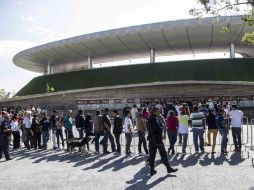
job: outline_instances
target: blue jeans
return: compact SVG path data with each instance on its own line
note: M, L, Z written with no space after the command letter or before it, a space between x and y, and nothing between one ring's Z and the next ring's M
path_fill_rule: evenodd
M195 151L199 151L199 147L201 151L204 151L204 129L193 128L192 130L193 132L193 141L195 149ZM198 142L198 138L199 140L199 145Z
M186 152L187 143L188 135L189 134L181 134L183 142L182 143L182 152ZM180 134L179 133L179 135L180 135Z
M46 148L47 146L47 145L49 138L49 131L43 131L42 134L43 143L43 147Z
M167 132L170 146L171 151L172 150L174 150L174 146L177 140L177 131L168 130Z
M77 128L79 134L79 138L82 139L84 135L84 131L83 128Z
M233 140L235 147L235 149L240 148L240 150L242 145L241 140L241 127L237 128L239 127L233 127L231 128L232 132Z
M221 152L222 152L226 151L227 147L228 139L227 134L228 136L228 130L226 129L219 129L219 131L222 137L221 142Z
M100 136L103 136L103 132L101 131L96 131L95 134L95 139L94 137L95 145L95 150L99 152L99 142Z

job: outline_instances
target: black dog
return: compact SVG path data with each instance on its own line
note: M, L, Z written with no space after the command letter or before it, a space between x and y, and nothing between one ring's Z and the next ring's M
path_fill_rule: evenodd
M70 139L69 142L68 146L69 146L68 150L70 155L72 156L74 152L74 150L77 146L78 149L79 147L82 154L86 154L87 153L86 148L85 144L86 145L87 145L91 139L92 138L86 137L85 136L82 140L78 139L73 139L75 138Z

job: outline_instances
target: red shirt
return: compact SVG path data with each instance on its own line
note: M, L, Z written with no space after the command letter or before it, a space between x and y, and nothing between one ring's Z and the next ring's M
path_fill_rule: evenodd
M178 118L175 116L169 116L167 119L168 130L178 131L176 130L178 130L177 126L178 128Z

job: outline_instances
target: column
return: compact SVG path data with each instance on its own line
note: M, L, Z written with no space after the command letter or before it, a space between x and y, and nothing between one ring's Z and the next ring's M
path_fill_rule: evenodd
M48 62L47 69L47 73L48 75L51 74L51 65L49 60Z
M234 43L231 43L230 46L230 58L235 58L235 48Z
M150 49L150 63L155 63L155 49Z
M93 68L93 58L89 56L88 59L88 68L91 69Z

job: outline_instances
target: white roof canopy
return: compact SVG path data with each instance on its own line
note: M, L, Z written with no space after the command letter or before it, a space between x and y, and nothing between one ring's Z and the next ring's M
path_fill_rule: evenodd
M242 36L248 31L254 30L243 23L240 16L229 16L223 17L219 21L214 18L194 19L171 21L135 26L87 34L49 43L25 50L15 55L13 61L16 65L25 69L43 73L49 62L52 66L64 64L73 64L87 61L89 56L93 58L93 64L148 57L150 49L154 49L157 56L165 56L185 54L191 54L215 52L224 52L229 50L231 42L235 44L235 52L248 57L254 57L253 46L249 46L241 42ZM225 25L230 27L229 31L223 33L222 29Z

